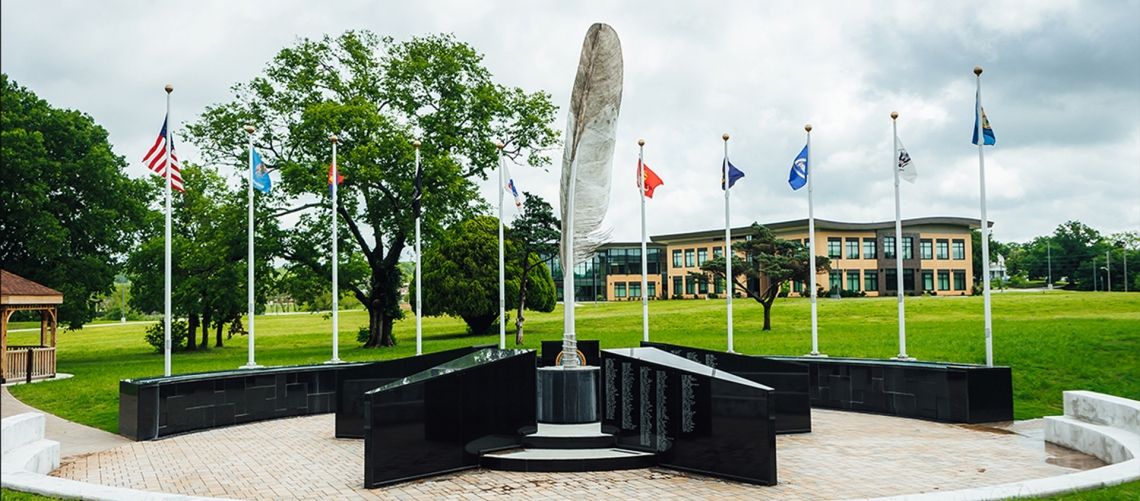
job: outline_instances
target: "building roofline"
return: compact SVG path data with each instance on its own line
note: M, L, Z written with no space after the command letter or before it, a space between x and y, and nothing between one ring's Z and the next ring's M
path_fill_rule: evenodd
M895 220L860 223L835 221L816 218L815 223L816 230L847 230L862 231L894 228ZM965 226L971 230L980 228L980 219L944 216L902 219L903 226L945 225L958 226ZM672 241L703 240L719 237L723 238L724 229L717 229L651 236L651 241L663 243ZM802 228L806 229L808 225L807 218L763 224L768 228L775 231L789 229ZM751 225L732 228L731 233L734 238L751 234ZM990 221L987 226L992 227L994 222Z

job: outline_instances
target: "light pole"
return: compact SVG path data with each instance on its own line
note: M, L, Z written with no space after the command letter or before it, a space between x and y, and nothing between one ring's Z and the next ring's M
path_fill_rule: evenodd
M1110 257L1110 251L1106 250L1106 265L1104 268L1106 271L1106 291L1111 292L1112 288L1111 287L1111 275L1110 268L1111 264Z

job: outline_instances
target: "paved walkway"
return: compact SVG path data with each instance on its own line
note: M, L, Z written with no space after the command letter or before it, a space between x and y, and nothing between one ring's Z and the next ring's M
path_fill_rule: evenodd
M566 473L527 473L474 470L372 490L363 489L363 441L333 438L333 414L278 420L207 431L148 442L135 442L99 453L66 458L55 476L109 485L175 493L253 499L505 499L510 498L581 499L645 498L666 499L834 499L945 491L1054 476L1103 465L1093 458L1042 443L1040 419L997 427L950 425L916 420L813 409L813 433L778 436L779 486L754 486L658 468L612 472Z
M38 412L46 415L45 437L50 440L54 440L60 443L60 455L65 459L70 456L94 453L123 446L133 442L121 436L66 420L34 408L27 405L12 396L6 387L0 387L0 416L6 417L27 412ZM53 384L49 380L34 384Z

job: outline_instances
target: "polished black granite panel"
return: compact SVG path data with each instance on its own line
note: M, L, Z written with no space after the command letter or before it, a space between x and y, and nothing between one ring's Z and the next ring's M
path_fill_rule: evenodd
M120 381L119 420L119 434L135 440L148 440L181 433L270 419L333 412L336 405L336 381L338 372L360 364L339 364L335 365L294 366L188 374Z
M776 484L776 446L773 389L758 383L654 348L628 348L602 351L602 417L603 431L614 434L619 447L656 453L660 465L738 481L769 485Z
M1012 378L1010 368L931 362L863 359L802 357L769 357L775 359L807 363L810 368L811 403L817 407L874 413L955 423L976 423L1013 420Z
M335 437L340 438L364 438L364 393L399 379L445 363L493 345L467 347L404 358L360 364L343 370L339 373L336 384L337 390L337 398L335 426Z
M392 382L365 394L365 486L370 488L478 466L480 452L518 446L521 438L517 432L524 426L535 427L536 357L532 350L503 350L488 348Z
M556 366L537 368L537 420L542 423L561 424L577 424L597 422L598 396L599 366L581 366L569 369Z
M600 342L597 340L576 340L577 350L582 353L586 361L586 365L599 366L600 362ZM563 346L563 341L559 340L555 341L541 341L541 357L539 361L541 366L554 366L558 355L562 352Z
M806 363L786 360L776 360L768 357L745 355L662 343L642 342L641 346L654 347L705 365L726 371L744 378L773 388L773 394L777 434L796 433L811 432L810 368Z

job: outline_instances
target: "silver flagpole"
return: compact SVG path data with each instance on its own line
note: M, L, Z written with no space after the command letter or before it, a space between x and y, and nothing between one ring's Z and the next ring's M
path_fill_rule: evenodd
M897 136L897 121L898 113L893 111L890 115L892 119L893 141L892 170L894 174L895 216L896 272L898 319L899 352L896 358L902 360L909 360L906 349L905 316L904 298L905 294L904 288L902 258L902 245L899 172L899 144Z
M497 144L499 152L499 178L498 193L499 197L498 212L498 261L499 283L499 349L505 349L505 324L506 320L505 313L505 267L503 205L505 185L503 162L503 148L506 146L502 143Z
M332 159L331 200L332 204L331 219L331 277L332 302L331 306L332 314L332 358L326 363L339 363L343 361L339 357L339 287L338 270L339 260L337 216L339 167L337 163L337 149L339 140L336 135L330 135L329 139L332 144Z
M984 311L984 323L986 358L987 366L993 366L991 299L989 264L989 246L988 242L990 233L986 211L985 172L984 167L984 156L983 147L985 143L983 127L984 123L982 111L980 77L983 71L982 67L976 66L974 70L977 84L976 105L976 130L979 161L980 197L982 255L983 263L982 271L983 277Z
M259 368L255 361L255 322L254 285L254 209L253 176L254 172L253 157L253 135L255 127L248 125L243 128L247 132L248 140L248 184L247 188L248 194L247 245L247 283L248 311L247 364L240 367L244 369Z
M722 167L722 181L725 193L725 258L727 291L726 296L727 336L727 352L734 353L732 301L734 291L733 278L731 264L733 253L731 246L731 229L729 213L730 189L727 144L730 136L726 132L722 136L724 143L724 159Z
M420 205L421 209L415 220L415 247L416 261L415 265L416 287L416 355L422 355L422 272L421 233L422 205L422 188L421 186L420 199ZM418 139L413 142L415 149L415 173L419 175L420 167L420 149L421 143Z
M173 87L170 83L164 87L167 95L165 154L165 174L166 180L164 189L165 193L165 225L164 236L165 240L164 259L164 292L165 296L164 317L164 376L171 376L171 324L172 306L171 299L172 279L171 264L172 260L171 253L171 188L173 167L171 163L171 148L172 129L170 121L170 104Z
M818 347L817 295L816 281L817 277L814 220L813 198L814 182L814 166L811 160L812 156L812 149L810 143L810 133L813 126L809 123L804 126L806 134L806 146L808 151L807 166L805 173L807 180L809 211L809 272L810 304L812 335L812 350L809 356L822 356Z
M561 366L565 369L573 369L579 367L579 360L577 356L575 325L575 315L574 264L575 260L574 245L574 221L576 178L576 159L571 165L566 202L564 227L565 243L562 254L562 263L564 298L564 333Z
M640 194L641 224L641 283L643 330L643 341L649 342L649 327L647 281L647 244L646 221L646 202L645 198L646 190L645 184L646 180L645 176L643 160L644 139L638 139L639 148L638 177Z

